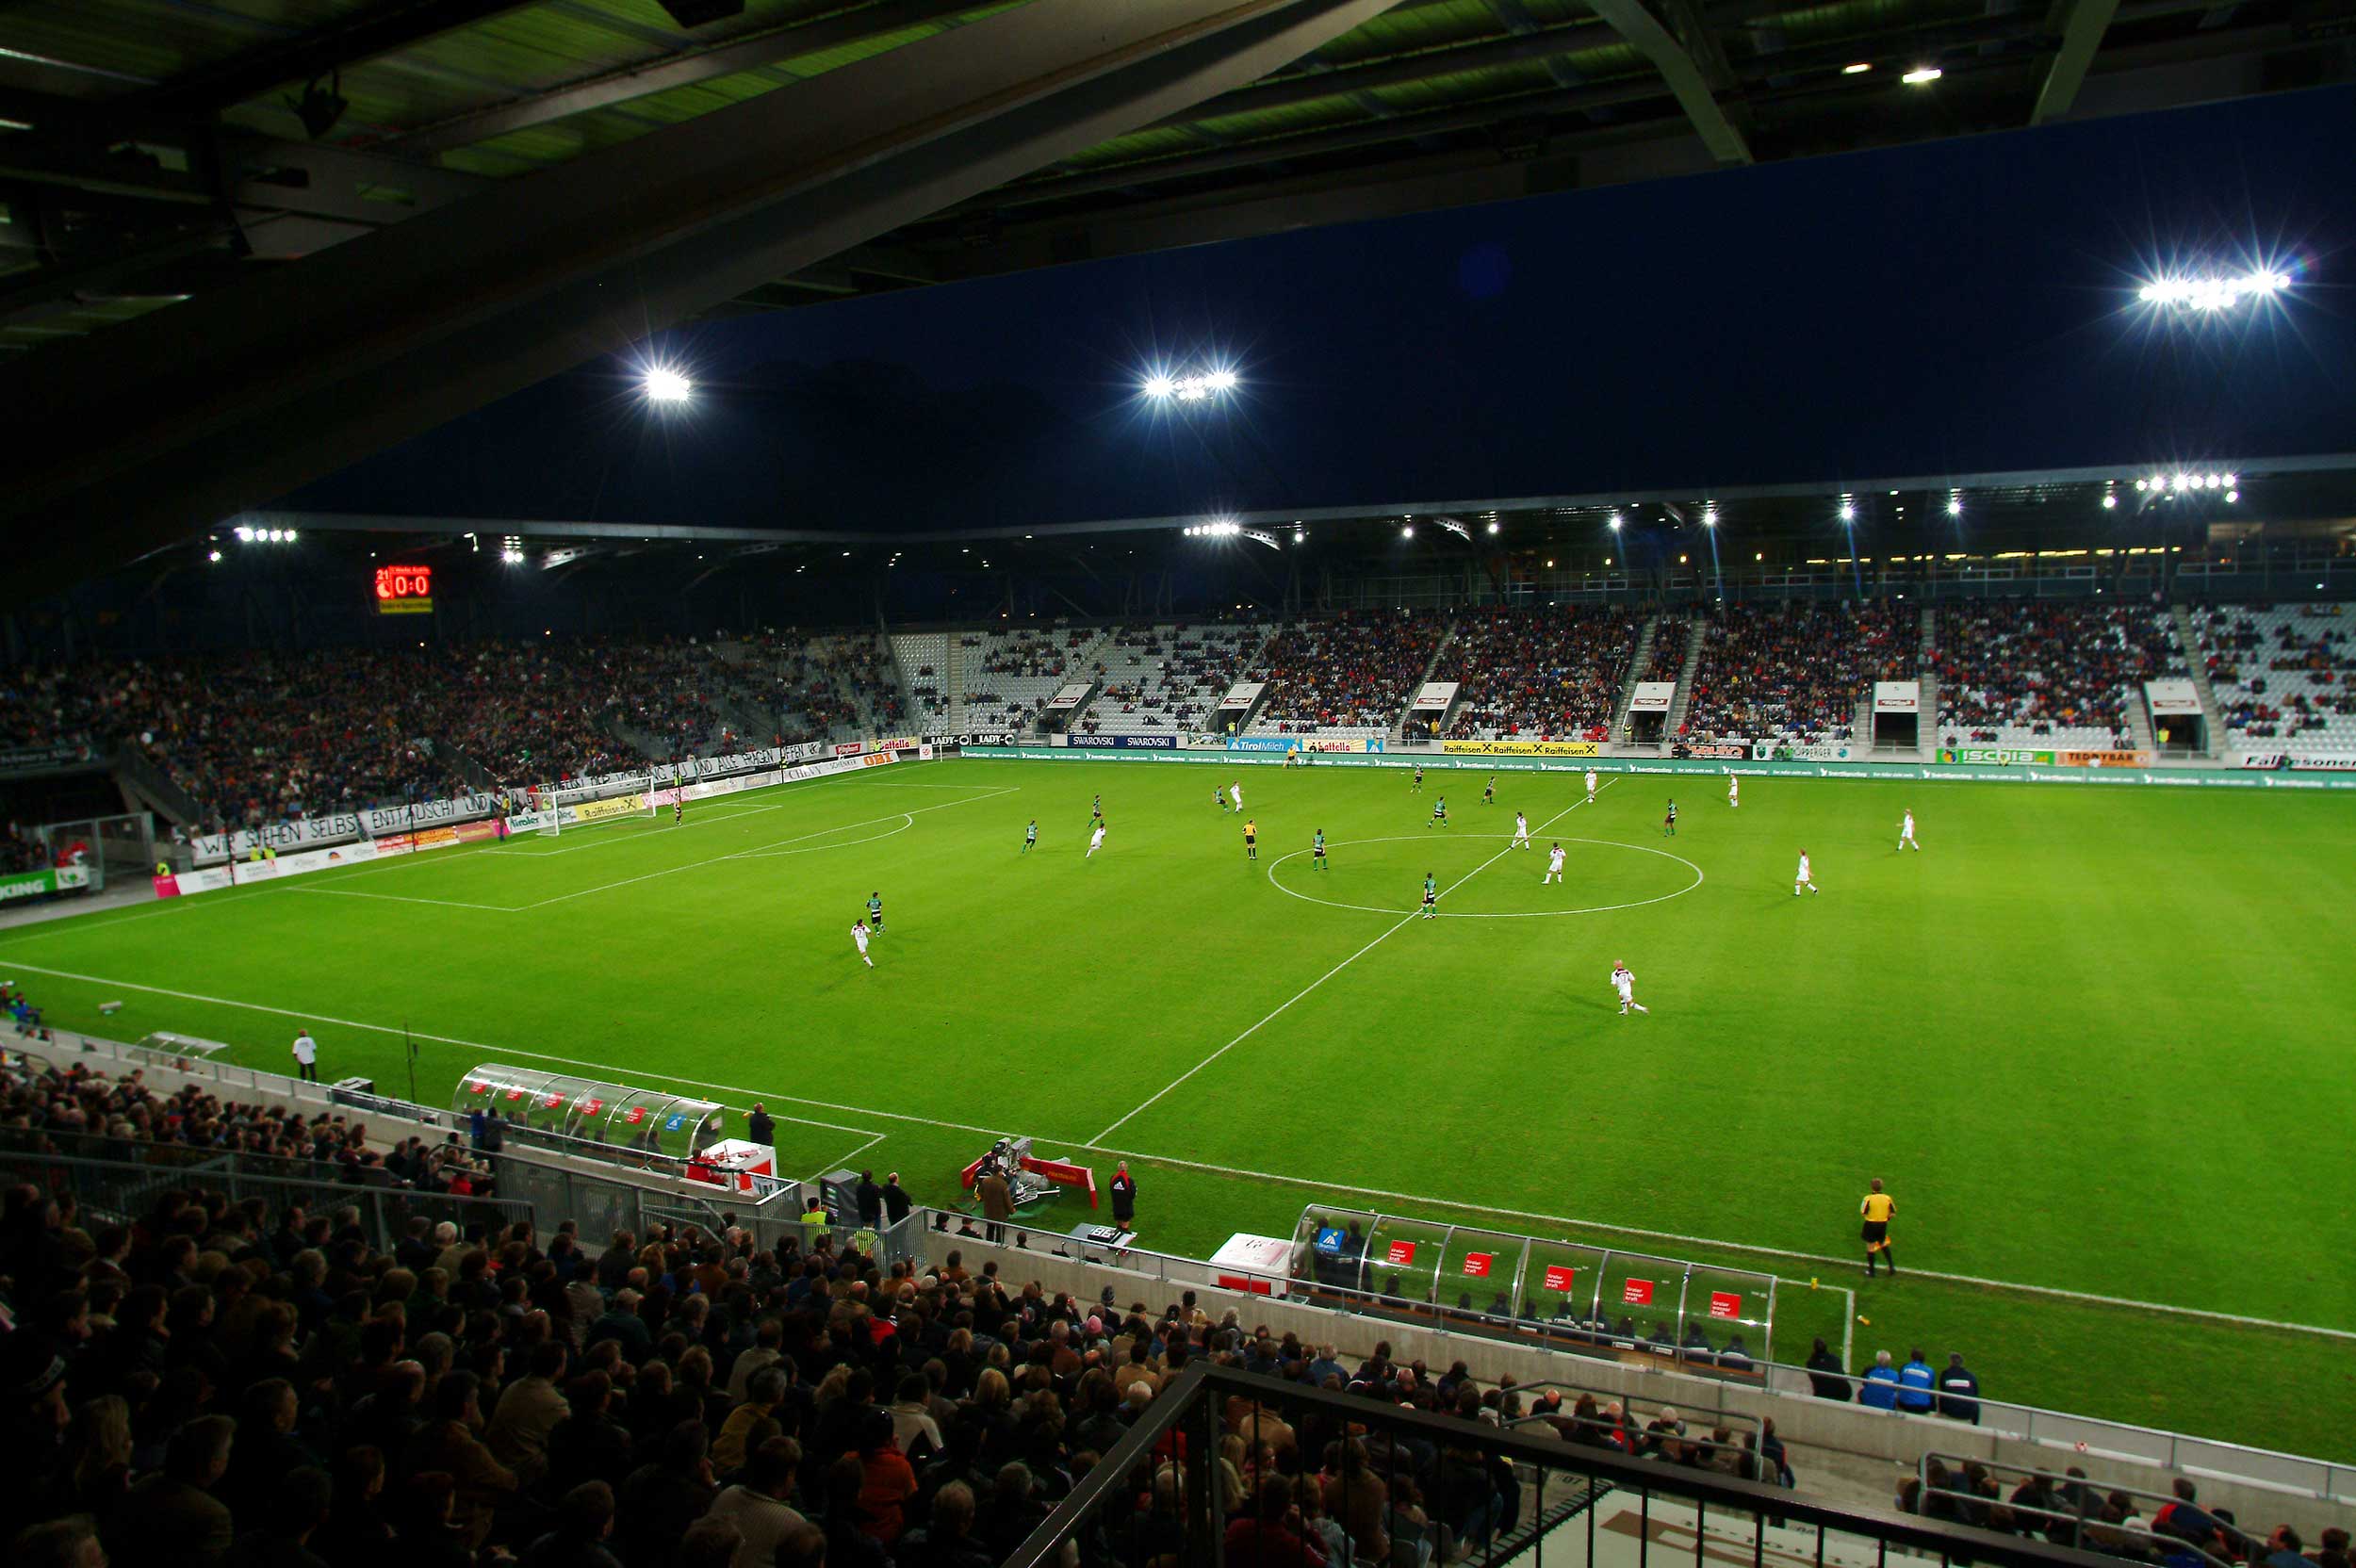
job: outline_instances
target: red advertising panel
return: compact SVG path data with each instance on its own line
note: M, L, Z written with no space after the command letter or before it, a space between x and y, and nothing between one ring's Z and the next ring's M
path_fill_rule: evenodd
M1468 1252L1464 1257L1463 1265L1463 1274L1471 1277L1486 1277L1490 1274L1494 1253Z
M1389 1244L1386 1260L1391 1265L1402 1266L1412 1265L1416 1250L1416 1243L1396 1240Z
M1550 1266L1546 1268L1543 1282L1545 1290L1567 1293L1574 1288L1576 1270L1567 1266Z
M1625 1304L1641 1305L1650 1305L1654 1298L1654 1286L1652 1282L1633 1279L1625 1282L1622 1299Z
M1726 1292L1712 1292L1710 1298L1709 1315L1713 1318L1727 1319L1740 1318L1742 1299L1739 1295Z

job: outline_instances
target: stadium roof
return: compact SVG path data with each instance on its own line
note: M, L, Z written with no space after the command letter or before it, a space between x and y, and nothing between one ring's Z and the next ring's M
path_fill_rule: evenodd
M2041 6L2001 0L1405 0L1259 79L1125 131L821 262L758 284L714 308L764 308L1293 226L2315 85L2349 76L2346 16L2289 0L2055 0ZM815 78L1010 8L933 0L15 0L0 40L0 348L20 351L145 313L525 175Z

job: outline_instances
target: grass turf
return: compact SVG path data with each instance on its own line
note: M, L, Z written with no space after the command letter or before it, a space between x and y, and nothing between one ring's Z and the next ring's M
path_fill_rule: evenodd
M478 1061L574 1068L781 1109L780 1158L800 1172L859 1157L940 1201L991 1129L1034 1134L1041 1151L1132 1159L1147 1246L1203 1256L1234 1231L1286 1234L1304 1202L1332 1201L1672 1254L1780 1274L1777 1354L1798 1361L1817 1332L1840 1344L1844 1298L1808 1281L1858 1288L1857 1350L1963 1349L1990 1395L2348 1460L2356 1383L2346 1340L1918 1277L1857 1279L1856 1200L1872 1174L1897 1196L1896 1255L1908 1267L2342 1330L2356 1329L2346 964L2356 827L2344 799L2299 793L1751 779L1734 809L1717 780L1613 775L1591 807L1575 774L1500 773L1491 807L1475 771L1432 772L1418 798L1402 772L966 760L870 772L691 806L686 825L632 820L0 932L0 960L64 1026L123 1037L168 1028L231 1041L236 1059L282 1070L295 1021L315 1025L325 1071L405 1087L401 1027L418 1033L420 1094L435 1102ZM847 932L873 890L887 906L873 972L859 965ZM1236 777L1261 833L1256 863L1210 792ZM1621 1017L1606 976L1625 957L1650 1015ZM1105 850L1084 859L1091 794L1104 794ZM1546 841L1569 850L1568 884L1540 885ZM1425 873L1441 884L1443 920L1412 918ZM1539 848L1508 848L1513 809L1527 811ZM1802 847L1823 894L1792 894ZM1665 795L1681 787L1678 835L1660 831ZM1925 851L1893 848L1909 805ZM1317 826L1333 847L1324 873L1304 853Z

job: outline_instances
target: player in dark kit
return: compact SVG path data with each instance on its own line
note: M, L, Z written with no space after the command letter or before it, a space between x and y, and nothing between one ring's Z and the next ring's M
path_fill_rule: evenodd
M1027 825L1022 853L1028 854L1036 845L1038 838L1038 828L1036 819L1031 819Z
M1420 793L1422 788L1424 769L1418 762L1415 767L1411 793Z
M879 891L872 893L867 903L868 912L868 923L871 931L875 934L882 934L884 927L883 913Z
M1673 798L1667 802L1666 813L1664 818L1663 832L1664 836L1677 836L1677 808Z
M1243 829L1248 859L1256 860L1256 820L1248 818Z
M674 815L675 826L683 821L683 795L677 792L675 786Z
M1483 798L1483 804L1495 805L1495 776L1493 772L1488 776L1484 786Z
M1092 818L1092 824L1100 823L1104 819L1102 808L1101 794L1097 794L1092 797L1091 814Z
M1321 827L1315 830L1313 844L1313 870L1321 871L1327 870L1327 847Z
M1445 796L1436 796L1432 818L1426 825L1448 825Z
M1424 918L1435 918L1437 890L1435 878L1433 874L1428 872L1424 886L1420 914Z

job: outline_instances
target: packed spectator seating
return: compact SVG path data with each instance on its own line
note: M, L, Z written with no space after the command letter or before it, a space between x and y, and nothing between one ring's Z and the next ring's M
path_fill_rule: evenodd
M1360 610L1299 621L1282 627L1260 653L1248 678L1268 681L1271 687L1251 729L1256 734L1305 734L1321 729L1381 735L1398 721L1428 666L1444 628L1438 617L1403 611Z
M2310 752L2356 752L2356 638L2337 603L2291 606L2218 606L2191 612L2199 652L2228 735L2236 743L2274 743Z
M1265 623L1162 624L1114 629L1098 653L1092 669L1103 689L1074 730L1088 734L1132 734L1202 729L1248 660L1268 635Z
M2125 709L2144 680L2184 672L2184 662L2171 617L2149 606L2027 600L1987 600L1939 606L1935 625L1940 743L2107 750L2133 744Z
M938 733L947 730L949 703L946 690L949 637L941 633L892 633L891 641L899 668L914 705L913 722L925 733Z
M1689 650L1693 626L1692 618L1682 613L1664 612L1657 619L1644 667L1638 679L1644 682L1676 681L1680 678Z
M851 740L868 726L890 730L903 720L906 712L896 686L883 666L876 636L859 634L813 636L790 630L750 643L744 661L744 683L734 690L772 721L771 740L786 745L815 740Z
M1920 663L1920 616L1902 603L1869 602L1722 607L1707 620L1680 735L1700 739L1735 737L1803 743L1838 743L1851 740L1857 710L1879 678L1913 678Z
M1485 609L1468 611L1458 616L1432 679L1459 682L1459 710L1448 732L1452 739L1604 739L1624 691L1642 624L1641 615L1616 608L1568 607L1527 610Z

